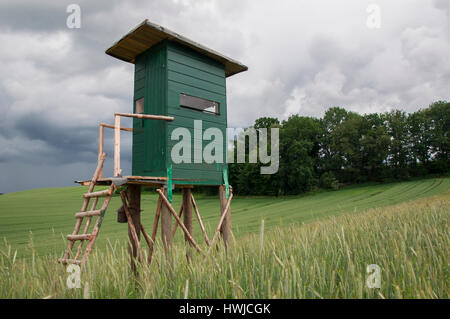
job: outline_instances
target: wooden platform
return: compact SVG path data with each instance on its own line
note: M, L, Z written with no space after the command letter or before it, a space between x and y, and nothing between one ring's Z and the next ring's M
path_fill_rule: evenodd
M139 176L124 176L120 177L103 177L98 179L96 185L111 185L113 181L117 184L123 185L128 184L142 185L149 187L160 187L167 184L167 177L161 177ZM189 180L182 181L178 179L176 184L174 184L176 188L191 188L193 187ZM85 186L89 186L91 182L90 180L75 181L75 183Z

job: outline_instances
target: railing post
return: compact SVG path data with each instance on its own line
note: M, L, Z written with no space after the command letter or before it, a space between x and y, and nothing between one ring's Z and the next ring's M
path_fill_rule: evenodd
M134 118L159 120L172 121L175 119L169 116L154 115L142 114L120 113L115 112L114 115L114 127L113 125L114 131L114 176L122 176L122 171L120 167L120 130L130 131L134 130L130 128L120 128L120 118L121 116ZM105 124L101 126L101 130L106 126L107 127L113 127L110 125ZM103 142L103 131L101 131L102 140L102 144ZM99 144L99 150L102 146L103 149L103 144L100 146Z
M100 124L99 127L99 134L98 153L98 162L100 162L102 154L103 154L104 150L104 128L103 124ZM101 166L99 174L99 178L102 178L103 176L103 166Z
M120 115L115 114L114 123L114 176L119 176L121 175L120 162Z

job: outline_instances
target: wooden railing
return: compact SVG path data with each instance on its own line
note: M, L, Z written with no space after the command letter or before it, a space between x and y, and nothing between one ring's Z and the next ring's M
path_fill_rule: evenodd
M101 159L101 157L104 152L104 128L110 128L114 129L115 128L114 125L104 124L105 123L100 123L99 126L99 134L98 153L98 161L102 160ZM134 129L130 128L121 127L120 130L133 132L133 130ZM103 164L100 169L99 175L99 179L103 177Z
M114 129L114 176L122 176L122 171L120 167L120 131L128 131L132 132L134 130L132 128L120 127L120 117L125 117L143 119L161 120L168 121L173 121L175 117L157 115L141 114L123 113L119 113L115 112L114 115L114 125L100 123L99 128L99 135L98 158L99 160L104 151L104 129L105 127ZM103 173L101 169L99 176L103 178Z

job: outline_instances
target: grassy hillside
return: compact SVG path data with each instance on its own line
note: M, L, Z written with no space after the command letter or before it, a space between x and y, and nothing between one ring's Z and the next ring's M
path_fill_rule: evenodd
M355 215L347 214L303 225L278 227L238 237L226 256L223 249L214 252L220 270L216 267L214 261L195 254L191 264L186 262L184 245L176 245L172 248L174 264L173 269L167 265L161 249L158 244L155 258L149 270L146 265L139 269L139 279L136 283L129 271L127 250L113 243L106 248L93 253L82 273L80 289L67 289L65 268L55 262L55 256L37 257L33 254L32 260L18 260L10 248L0 249L0 298L186 298L449 298L449 248L450 244L449 223L450 193L440 195L397 205L374 209ZM371 263L380 266L380 288L371 289L366 286L367 268ZM399 191L391 194L395 198L419 184L404 184L393 187ZM363 193L353 190L353 196L348 196L358 203ZM328 195L324 194L317 197L316 205L326 201ZM291 199L296 203L308 202L313 199Z
M439 178L407 182L377 185L352 186L339 191L321 192L311 195L275 198L263 197L234 197L232 204L232 212L233 232L236 237L258 231L261 219L265 220L266 229L279 226L306 223L343 213L361 212L371 208L390 205L447 192L450 188L450 178ZM0 239L6 238L13 250L18 250L18 257L30 257L30 246L39 254L52 254L61 255L66 244L65 235L72 232L75 220L73 216L80 208L82 203L81 194L87 191L85 187L40 189L7 194L0 196ZM104 247L108 238L112 243L117 239L124 243L127 239L127 224L117 224L115 211L120 205L120 198L114 197L106 214L96 246ZM208 232L211 235L218 222L219 216L219 202L217 197L196 197L200 212ZM157 199L156 195L147 193L142 195L142 220L147 229L151 229ZM179 208L181 197L174 195L174 206ZM194 224L195 238L202 239L198 227ZM176 240L183 240L180 230L178 231Z

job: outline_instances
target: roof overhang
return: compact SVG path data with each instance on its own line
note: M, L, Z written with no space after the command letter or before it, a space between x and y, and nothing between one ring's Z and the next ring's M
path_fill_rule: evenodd
M225 65L226 77L248 70L248 67L238 62L200 44L174 32L156 24L150 22L146 19L140 24L117 42L113 44L110 48L106 50L106 54L127 62L134 63L137 56L147 50L161 41L166 39L172 41L180 43Z

